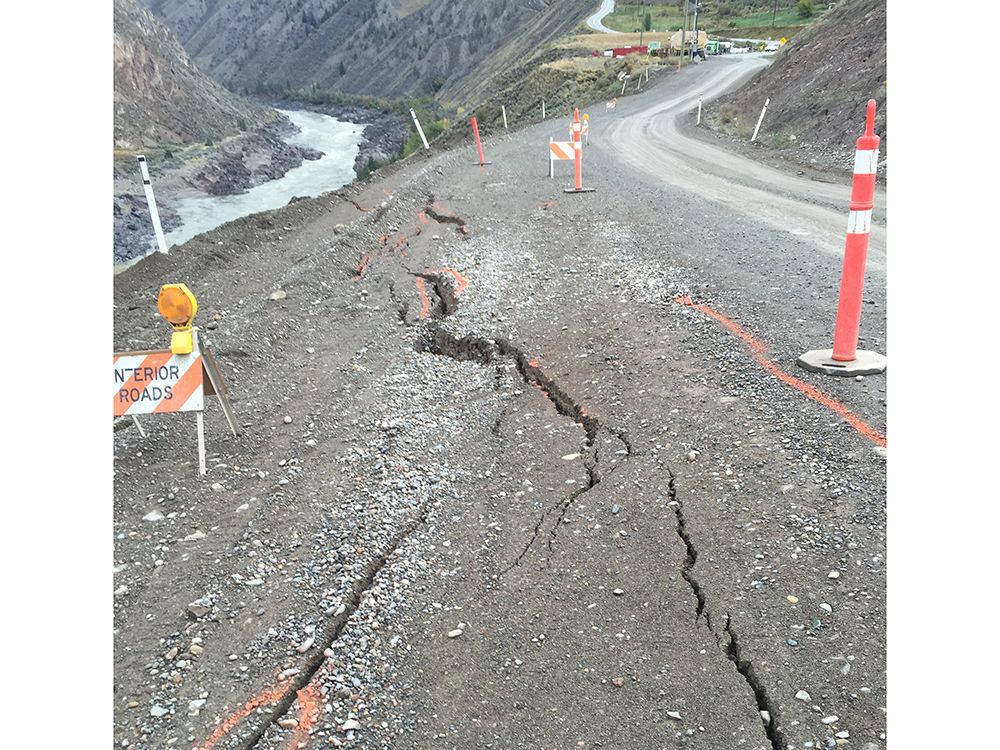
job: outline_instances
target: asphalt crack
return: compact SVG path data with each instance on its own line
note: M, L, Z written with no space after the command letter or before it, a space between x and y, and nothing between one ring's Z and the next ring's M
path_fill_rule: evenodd
M408 537L427 522L431 502L429 498L421 508L419 514L394 535L382 554L367 565L361 578L349 591L338 612L323 630L322 636L316 639L314 656L305 661L299 672L289 679L289 684L285 694L264 716L258 727L234 746L234 750L251 750L263 737L270 728L278 723L291 709L298 697L298 693L309 684L327 661L325 653L338 638L361 603L364 595L372 586L376 578L399 547L403 545Z
M682 504L677 496L674 473L668 469L669 481L668 491L669 505L673 508L677 523L677 534L685 546L686 554L681 573L682 578L688 583L697 600L695 619L696 626L704 617L705 626L715 639L717 645L733 663L753 694L765 733L774 750L787 750L785 740L778 723L779 715L776 705L771 701L763 684L756 673L752 660L740 644L738 636L732 625L730 614L726 612L724 629L722 633L713 625L705 591L693 572L698 559L698 551L689 532Z
M537 360L530 358L523 350L502 337L491 339L469 334L459 338L437 325L429 324L413 347L418 351L426 352L460 361L473 361L485 366L493 366L500 357L511 359L524 383L538 388L553 406L557 413L572 420L584 430L584 462L587 479L585 484L546 509L536 524L531 538L514 560L497 574L498 579L520 564L542 534L542 529L547 519L557 511L559 515L548 532L547 547L552 554L558 533L568 511L581 496L598 485L603 480L598 465L599 459L597 438L602 430L621 442L625 449L625 459L632 455L632 444L623 430L607 428L595 417L587 412L557 381L542 370ZM493 426L493 435L500 436L500 417ZM549 563L550 557L545 558L545 568Z

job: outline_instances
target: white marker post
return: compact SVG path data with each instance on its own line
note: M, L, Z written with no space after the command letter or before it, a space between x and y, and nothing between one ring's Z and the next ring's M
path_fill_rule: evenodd
M623 80L623 84L621 94L619 95L623 96L625 92L625 90L627 83L628 76L626 76Z
M649 68L647 65L647 67L645 70L645 75L646 81L648 84L649 78Z
M545 102L543 98L542 103L542 119L544 120L546 117L546 113Z
M157 208L151 185L147 163L145 155L138 155L137 160L139 164L141 175L148 206L150 212L159 252L167 253L167 247L163 233Z
M699 98L696 125L700 125L700 122L702 110L702 97L700 94Z
M508 124L506 112L505 107L505 105L502 105L502 111L504 127L506 129L508 129Z
M425 149L429 151L429 145L413 108L410 108L410 113L412 117L413 121L423 143Z
M769 103L769 96L765 102L751 139L751 142L755 142L757 136Z
M549 166L549 173L550 179L554 178L554 170L552 154L552 147L553 139L551 136L550 139Z

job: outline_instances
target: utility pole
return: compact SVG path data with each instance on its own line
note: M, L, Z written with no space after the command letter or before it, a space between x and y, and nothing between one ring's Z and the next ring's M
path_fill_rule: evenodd
M692 62L695 58L697 53L698 37L698 11L700 7L700 1L695 0L694 5L693 37L692 40L692 51L691 56Z
M774 3L772 17L772 28L776 27L775 26L775 21L777 5L778 0L774 0Z
M640 31L640 35L639 46L642 47L643 34L644 32L645 20L644 16L642 12L643 4L642 0L640 0L639 9L639 13L640 17L639 21Z
M681 40L680 49L683 55L683 50L686 49L686 32L688 21L688 0L683 0L683 7L684 19L681 31Z

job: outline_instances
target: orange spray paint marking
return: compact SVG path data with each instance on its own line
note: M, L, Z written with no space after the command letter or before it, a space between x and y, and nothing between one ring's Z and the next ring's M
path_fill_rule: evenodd
M297 692L297 696L299 707L299 715L298 724L289 746L289 750L298 750L299 746L304 746L308 743L309 733L318 720L322 703L319 685L314 679L302 689Z
M460 273L454 269L449 267L444 267L439 271L451 274L455 279L458 287L456 291L456 297L460 295L469 285L468 280Z
M363 254L358 264L355 269L358 276L361 276L364 272L369 264L371 259L368 254Z
M419 319L425 319L429 317L430 305L430 301L425 289L425 284L424 279L420 277L416 277L415 282L422 301L421 309L418 315Z
M287 685L265 689L252 698L240 709L229 716L197 750L210 750L236 726L240 721L248 716L258 708L276 703L283 699L290 689Z
M386 245L388 240L388 236L384 234L383 234L379 236L379 239L382 245Z
M385 188L383 188L383 192L384 194L387 198L391 198L392 196L392 194Z
M418 219L421 224L428 224L429 220L426 215L424 211L420 211L417 215Z
M694 303L690 296L677 296L673 301L697 310L717 321L748 344L757 362L781 381L798 390L808 397L844 418L857 432L880 447L886 447L887 441L884 435L852 412L843 404L824 394L811 385L791 375L780 368L771 360L765 357L766 346L747 331L729 318L707 306Z
M407 235L402 235L397 241L394 246L395 248L399 248L400 247L405 243L407 239Z

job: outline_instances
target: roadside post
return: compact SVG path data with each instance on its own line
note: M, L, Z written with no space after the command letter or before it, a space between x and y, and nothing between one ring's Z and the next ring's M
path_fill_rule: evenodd
M696 125L700 125L700 122L702 110L702 95L699 95L697 116Z
M869 240L880 139L874 132L876 101L872 99L867 102L865 133L857 139L852 191L833 345L832 349L809 351L799 357L797 363L809 371L838 376L852 376L877 374L886 371L887 361L885 356L872 351L857 351L857 345L860 323L864 277Z
M410 108L410 113L416 128L423 143L425 149L429 151L429 145L413 108Z
M769 104L769 97L766 99L752 136L751 142L755 142L757 136L768 106Z
M479 160L477 165L482 166L493 163L484 160L484 155L477 123L476 116L471 116L471 124Z
M583 188L582 183L582 151L581 134L582 128L580 118L579 109L574 107L574 116L572 128L572 140L574 152L574 187L563 189L567 193L575 193L594 192L595 188Z
M198 308L196 298L184 284L168 284L161 287L157 302L158 311L173 328L170 349L164 350L114 353L114 417L132 417L144 438L144 433L135 416L141 414L156 414L192 411L196 412L199 475L206 474L204 423L203 415L205 396L217 395L234 437L240 434L227 396L227 388L211 349L200 345L196 328L191 324Z
M546 114L545 101L546 100L542 99L542 120L546 119Z
M504 129L508 129L508 124L506 112L505 105L502 105L502 112L504 127Z
M585 140L586 145L589 145L589 115L585 113L583 116L582 130L582 134Z
M158 247L159 252L167 253L167 248L151 184L146 157L143 155L137 155L137 159L139 166L144 189Z

